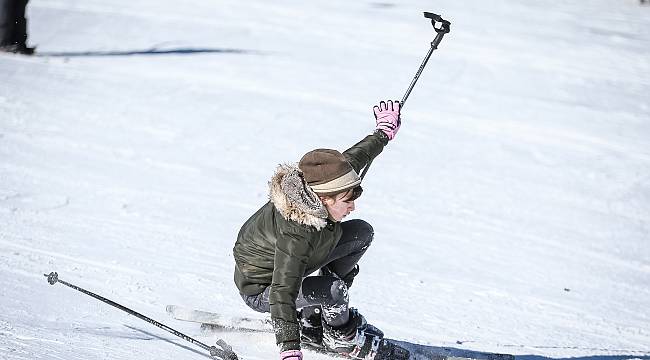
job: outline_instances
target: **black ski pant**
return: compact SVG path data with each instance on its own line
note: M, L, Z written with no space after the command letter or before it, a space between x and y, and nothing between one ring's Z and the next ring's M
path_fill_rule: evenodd
M344 281L334 276L311 276L303 279L301 288L296 299L296 309L303 309L303 318L308 317L305 313L312 314L319 307L322 311L322 318L329 326L338 327L346 324L349 319L348 303L349 303L348 289ZM341 223L343 232L341 238L335 248L329 255L325 266L331 271L338 275L343 277L351 272L370 245L374 236L374 232L370 224L362 220L351 220ZM242 294L242 298L249 307L258 312L270 312L269 296L270 290L270 285L260 294L249 296Z
M0 46L14 45L25 46L27 41L27 21L25 15L26 7L29 0L0 0Z

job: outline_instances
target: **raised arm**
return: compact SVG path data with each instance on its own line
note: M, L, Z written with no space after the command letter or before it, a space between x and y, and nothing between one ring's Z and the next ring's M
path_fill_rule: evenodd
M371 162L377 156L381 153L390 140L394 139L401 125L400 112L400 102L390 100L388 101L381 101L379 105L372 107L376 122L376 129L374 133L366 137L362 140L345 151L343 154L354 169L358 173Z

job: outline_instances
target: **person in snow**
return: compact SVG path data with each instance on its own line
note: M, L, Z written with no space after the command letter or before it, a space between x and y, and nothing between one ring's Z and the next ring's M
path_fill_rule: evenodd
M29 0L0 0L0 51L30 55L34 53L34 48L27 46L27 21L25 15L26 7Z
M367 345L375 338L383 338L383 333L365 321L364 317L355 309L348 307L348 290L359 270L358 262L370 245L374 235L372 226L363 220L341 221L355 209L355 201L362 193L360 170L367 166L396 135L400 127L400 103L396 101L383 101L373 109L376 120L376 131L342 153L331 149L316 149L305 154L298 164L284 164L279 166L269 182L270 200L248 219L241 228L233 250L235 262L234 280L244 302L251 308L259 312L270 312L282 360L302 360L301 343L364 359L370 351L370 346L358 346L357 333L365 334ZM318 271L318 276L307 276Z

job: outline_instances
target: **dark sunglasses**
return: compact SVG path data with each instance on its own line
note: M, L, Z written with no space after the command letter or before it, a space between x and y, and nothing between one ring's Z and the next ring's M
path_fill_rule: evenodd
M363 192L363 188L359 185L358 185L351 190L351 195L345 200L343 201L349 202L354 201L359 198L362 194Z

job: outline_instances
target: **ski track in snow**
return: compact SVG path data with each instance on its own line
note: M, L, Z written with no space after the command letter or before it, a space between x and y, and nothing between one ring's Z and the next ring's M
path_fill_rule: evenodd
M198 359L209 356L190 344L125 313L61 285L49 286L42 275L57 270L61 279L100 294L210 344L223 337L245 360L277 358L273 334L202 333L197 325L171 320L164 305L173 304L250 317L232 282L232 246L240 226L267 198L266 183L277 164L295 160L314 147L347 148L374 129L371 108L378 99L400 98L435 35L421 11L437 12L452 21L452 30L433 55L405 107L401 132L373 165L353 217L368 220L377 233L350 294L351 304L389 336L424 354L443 346L459 350L515 353L519 360L578 359L591 360L650 359L650 8L635 1L594 0L587 2L450 1L344 2L189 1L180 6L172 1L41 0L28 4L30 43L38 45L38 57L0 56L0 359ZM331 357L307 351L307 359L327 359Z

